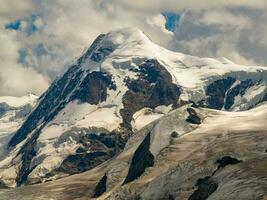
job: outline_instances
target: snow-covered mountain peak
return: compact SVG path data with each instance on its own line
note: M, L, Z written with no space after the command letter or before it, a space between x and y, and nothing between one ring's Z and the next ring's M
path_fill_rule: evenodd
M152 42L142 31L136 28L124 28L104 34L99 35L90 47L77 62L84 70L89 71L106 71L105 67L108 66L100 63L123 63L125 60L130 61L137 59L138 60L146 58L153 58L153 52L160 52L160 47ZM131 67L129 64L127 68Z
M107 40L111 41L115 44L119 44L120 45L132 42L146 43L145 42L149 41L149 39L147 35L142 31L138 29L133 27L130 27L128 28L119 29L108 33L107 32L105 40Z
M267 100L267 68L261 67L250 67L238 65L224 59L201 58L170 51L154 43L140 30L133 28L127 28L99 35L87 50L63 75L53 82L49 88L42 96L37 105L11 139L8 145L11 154L0 162L0 181L9 186L21 185L27 182L33 183L68 174L78 173L92 168L115 155L123 149L128 138L151 122L164 116L176 108L192 103L199 106L222 110L247 110Z
M217 59L209 58L202 58L168 50L156 44L147 37L144 32L136 28L126 28L110 32L104 35L100 35L82 57L78 60L78 64L81 64L82 68L88 71L99 71L108 72L114 75L114 70L120 68L126 70L138 68L139 65L147 60L152 59L156 60L168 70L172 77L173 82L174 82L185 88L199 90L203 90L203 82L211 82L213 79L209 77L222 76L227 73L231 74L238 72L243 72L242 78L246 79L246 73L261 71L261 74L255 73L257 79L263 79L267 76L265 67L252 66L245 66L236 64L227 59L222 57Z

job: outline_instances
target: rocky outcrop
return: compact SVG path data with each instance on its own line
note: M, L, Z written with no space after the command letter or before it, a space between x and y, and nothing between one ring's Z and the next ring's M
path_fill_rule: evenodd
M106 187L107 181L107 176L105 173L104 175L101 179L96 186L94 193L95 194L91 197L96 198L102 195L106 190L107 186Z
M198 114L194 109L189 107L188 109L187 107L187 111L189 115L186 120L188 122L194 124L201 124L202 120L203 122L203 117Z
M219 165L218 166L217 169L213 172L211 176L207 176L203 178L198 179L198 180L195 186L198 187L188 199L189 200L203 200L208 199L208 198L211 194L215 192L218 187L218 183L213 179L213 177L216 173L216 172L222 168L226 167L228 165L232 165L240 163L241 161L235 158L233 158L229 156L225 156L215 162Z
M228 77L224 79L217 80L207 86L206 90L207 100L207 104L209 108L218 109L222 109L224 106L225 97L227 92L234 83L236 80L236 79L232 77Z
M133 156L129 169L128 174L125 179L123 183L124 184L126 184L136 179L141 176L147 167L149 167L153 166L154 162L154 157L152 153L151 153L149 149L150 147L150 133L148 133L148 134L136 150Z
M254 81L250 79L245 79L247 80L242 81L238 84L234 86L230 89L229 90L226 95L224 106L225 109L228 110L232 107L235 102L235 97L239 95L242 97L245 95L247 89L258 84Z
M125 144L125 141L121 137L121 136L115 133L103 133L99 134L89 133L84 136L82 136L79 142L82 145L77 149L75 154L67 156L59 167L47 175L47 177L52 177L60 173L72 175L70 174L80 173L91 169L118 154L121 151Z
M242 161L235 158L233 158L230 156L225 156L220 159L215 162L218 164L218 169L222 168L228 165L232 165L237 164L242 162Z
M116 85L112 82L112 78L111 75L106 74L102 72L92 72L87 75L82 82L71 98L72 102L73 101L77 99L81 101L82 102L86 102L92 104L97 104L106 100L107 96L107 90L109 89L116 90Z
M208 198L213 192L215 192L218 187L218 184L211 178L213 177L208 176L207 177L200 179L199 178L196 184L196 186L199 188L187 199L190 200L204 200Z
M123 119L123 124L121 125L129 130L132 130L131 123L132 117L134 113L141 109L145 107L154 109L156 107L160 105L168 105L172 104L175 109L178 105L178 102L181 92L178 86L172 83L172 78L168 71L156 60L147 60L146 62L139 66L138 74L138 79L134 80L128 79L130 78L125 79L126 84L129 90L124 94L123 98L123 102L124 108L120 112Z
M251 79L239 80L236 78L229 76L226 78L217 80L211 83L207 86L206 91L207 98L203 101L198 103L200 105L215 109L222 109L229 110L233 109L233 105L236 104L236 106L241 106L238 104L242 103L241 99L247 94L248 90L252 88L253 87L265 87L263 80L255 80ZM250 106L245 107L245 109L249 109L264 101L264 97L267 93L266 87L265 92L262 94L263 98L257 98L254 103L249 103L252 105ZM249 98L255 98L255 94L248 94L252 97ZM240 102L239 102L235 99L239 96ZM243 100L244 102L248 100Z

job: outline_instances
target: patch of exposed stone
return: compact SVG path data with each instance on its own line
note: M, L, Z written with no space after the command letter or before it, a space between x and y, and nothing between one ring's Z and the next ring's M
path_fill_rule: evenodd
M128 173L125 179L123 184L126 184L136 179L142 175L147 167L150 167L154 165L154 157L152 153L151 153L149 149L150 147L150 133L148 133L144 140L142 142L136 150L133 156L129 169Z
M124 108L119 111L123 119L121 126L131 131L132 130L131 123L132 117L134 113L143 108L146 107L153 109L160 105L168 105L172 104L174 108L178 106L178 100L181 93L180 88L176 85L172 83L172 78L168 71L156 60L148 60L140 65L138 70L138 79L134 80L127 78L125 80L128 90L123 97L123 104Z
M187 111L189 115L186 120L188 122L194 124L201 124L203 120L201 116L192 108L188 107L190 108L187 108Z
M47 174L46 178L51 177L61 173L66 174L74 174L83 172L91 169L111 158L120 152L123 148L126 142L119 134L114 132L110 133L99 133L97 134L93 133L89 133L81 137L79 141L80 147L76 150L75 154L67 156L59 167L48 174Z
M175 131L174 130L171 134L172 139L173 138L177 138L178 137L178 133Z
M73 100L79 99L82 102L86 102L90 104L97 104L106 100L107 96L107 90L110 89L116 90L116 86L112 81L112 77L109 75L102 72L92 72L86 76L79 87L75 92L71 98Z
M216 173L216 172L222 168L226 167L228 165L232 165L240 163L242 161L235 158L233 158L229 156L225 156L215 162L218 164L217 169L213 172L211 176L207 176L203 178L198 179L198 180L195 186L198 187L188 199L189 200L206 200L211 194L215 192L218 187L218 183L213 179L213 177Z
M232 107L233 103L234 105L235 97L239 95L242 97L243 97L247 89L257 84L258 83L254 83L256 82L250 79L246 79L248 80L242 81L240 83L233 87L227 92L225 102L224 108L227 110L228 110Z
M232 165L237 164L242 162L242 161L235 158L233 158L229 156L225 156L220 159L215 162L218 164L218 169L222 168L228 165Z
M194 191L194 193L187 199L190 200L204 200L208 198L213 192L215 192L218 187L218 184L214 181L212 177L208 176L197 180L196 187L198 187L198 189Z
M232 77L228 77L226 78L217 80L213 82L207 86L206 91L207 99L203 101L198 102L199 105L205 106L209 108L222 110L220 109L230 110L234 104L235 102L235 96L236 98L239 94L242 98L243 97L248 89L252 87L261 83L261 81L255 81L251 79L247 79L239 82L240 83L236 83L237 79ZM256 102L256 104L265 101L264 98L259 102Z
M207 100L207 105L209 108L216 109L222 109L224 106L224 102L226 94L226 93L234 83L236 80L235 78L231 77L227 77L227 78L214 81L214 82L207 86L206 90Z
M26 142L22 147L18 153L17 156L20 156L21 154L21 166L19 171L18 172L16 179L17 186L20 186L26 182L27 180L28 175L33 171L36 166L35 166L31 168L31 161L36 154L36 151L34 147L35 147L38 134L36 134Z
M113 52L116 46L112 41L108 41L104 39L106 35L104 34L100 34L96 39L87 51L78 61L79 64L86 62L86 60L90 59L91 60L95 62L100 62L102 61L109 55Z
M107 186L106 187L107 181L107 176L105 173L104 175L101 179L96 186L95 190L94 191L94 195L91 197L96 198L100 196L105 192L106 192Z

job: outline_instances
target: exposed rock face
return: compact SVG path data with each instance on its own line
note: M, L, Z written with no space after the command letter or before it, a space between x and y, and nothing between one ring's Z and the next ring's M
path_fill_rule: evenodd
M124 108L120 112L123 118L123 126L128 129L132 131L131 122L133 114L142 108L147 107L152 109L160 105L168 105L172 104L174 108L178 106L177 104L181 93L179 87L172 83L172 78L168 71L156 60L148 60L140 66L138 71L139 75L138 79L134 80L126 79L126 83L129 89L123 97L123 102Z
M215 192L218 187L217 183L212 179L213 178L208 176L206 177L198 180L196 186L199 188L187 199L190 200L203 200L208 199L209 196L214 192Z
M230 76L224 79L220 79L213 82L207 86L206 91L207 98L205 103L207 107L215 109L222 109L229 110L233 109L233 105L236 103L238 105L236 98L238 97L241 99L245 96L247 91L251 89L257 90L257 87L261 87L261 84L263 84L263 80L257 80L247 79L240 81L236 78ZM264 101L264 94L265 96L267 92L266 88L265 91L258 100L257 99L254 105L256 105ZM249 106L246 109L252 108ZM252 97L255 94L251 94Z
M106 190L107 179L107 175L105 173L104 175L98 183L95 189L94 193L93 198L96 198L102 195Z
M224 106L224 100L227 92L234 83L236 81L235 79L231 77L227 77L226 79L217 80L212 83L207 87L206 92L208 98L207 101L208 107L215 109L222 109Z
M187 111L189 115L186 120L188 122L194 124L201 124L201 123L203 120L201 116L199 116L197 112L192 108L188 108Z
M263 102L267 101L267 93L266 93L263 98L262 101Z
M88 74L83 81L79 87L75 92L75 93L71 98L72 102L73 101L77 99L81 101L82 102L86 102L92 104L97 104L101 102L106 101L107 95L107 90L110 89L116 90L116 86L112 81L111 76L101 72L93 72L89 74Z
M150 133L148 133L148 134L143 141L139 146L135 152L132 159L127 177L125 179L123 184L126 184L140 177L147 167L149 167L153 166L154 162L154 157L152 153L151 153L149 149L150 147Z
M246 79L248 80L242 81L238 84L233 87L228 91L226 96L224 108L227 110L229 110L232 106L234 104L235 100L234 98L239 95L242 97L245 94L246 90L253 86L257 84L257 83L250 79Z
M171 137L175 138L178 137L178 133L175 131L171 133Z
M33 137L33 138L26 143L23 147L18 154L18 155L21 154L22 156L22 160L21 167L18 174L16 178L16 182L18 186L22 185L23 183L27 181L27 178L29 174L30 174L33 169L34 171L35 166L31 168L31 162L32 158L36 155L36 152L34 148L36 143L36 138ZM37 135L36 136L37 138Z
M240 163L241 161L235 158L233 158L229 156L225 156L215 162L219 165L218 166L217 169L213 172L211 176L207 176L203 178L198 179L198 180L195 186L198 187L188 199L189 200L203 200L208 199L208 198L211 194L215 192L218 187L218 184L214 181L213 177L219 169L223 168L228 165L232 165Z
M242 161L235 158L233 158L230 156L227 156L223 157L215 162L218 163L218 169L222 168L228 165L232 165L237 164L241 162L242 162Z
M111 158L119 152L124 146L126 141L123 140L119 134L113 133L103 133L99 135L90 133L80 139L81 146L77 149L75 154L68 156L62 163L59 168L56 169L47 176L53 176L59 173L69 174L73 174L82 172L91 169L96 166Z

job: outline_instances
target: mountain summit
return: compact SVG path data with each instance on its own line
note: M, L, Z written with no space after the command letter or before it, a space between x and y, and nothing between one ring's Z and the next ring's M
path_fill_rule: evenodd
M129 138L148 124L168 114L173 110L187 104L192 104L196 107L200 106L219 110L236 111L248 110L267 100L267 69L263 67L252 67L237 65L225 59L218 60L209 58L200 58L170 51L155 44L141 31L134 28L130 28L99 35L89 48L63 75L53 82L49 88L41 97L38 103L22 125L16 132L9 142L8 147L9 154L0 162L0 181L4 186L15 187L24 184L31 184L50 180L85 171L93 168L116 155L123 150ZM196 117L193 111L189 109L186 113L190 116L188 120L188 124L198 124L202 119ZM186 131L190 131L190 127L186 122Z

